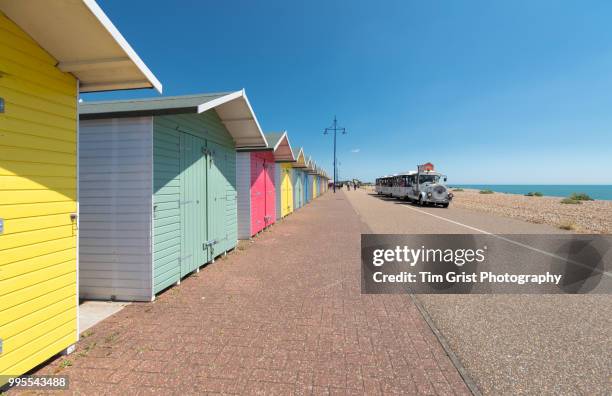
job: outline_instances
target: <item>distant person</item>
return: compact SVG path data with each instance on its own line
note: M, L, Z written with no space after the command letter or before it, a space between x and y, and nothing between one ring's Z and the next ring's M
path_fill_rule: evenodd
M354 183L353 186L354 190L358 189L357 188L357 183Z

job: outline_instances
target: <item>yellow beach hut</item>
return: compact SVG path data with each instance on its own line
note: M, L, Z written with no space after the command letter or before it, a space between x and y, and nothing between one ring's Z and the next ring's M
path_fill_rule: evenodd
M311 171L312 191L312 198L314 199L318 197L319 196L319 192L317 186L317 167L316 162L312 161L311 166Z
M78 338L78 265L77 261L78 217L77 158L78 136L78 92L89 92L141 88L155 88L161 93L162 86L93 0L0 0L0 387L7 376L22 375L59 352L70 353Z
M275 163L275 179L276 201L276 218L281 219L294 211L294 197L293 184L294 174L292 165L295 161L295 159L286 130L279 133L267 133L265 134L268 145L273 151Z

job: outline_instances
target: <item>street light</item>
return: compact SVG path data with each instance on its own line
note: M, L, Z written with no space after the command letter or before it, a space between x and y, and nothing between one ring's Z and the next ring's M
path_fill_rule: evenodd
M333 143L334 155L333 166L334 170L334 174L333 178L334 178L333 188L334 194L336 191L336 184L338 180L337 168L336 151L336 147L337 145L336 140L337 132L341 132L343 135L347 133L345 128L341 128L337 126L337 121L336 116L334 116L333 125L330 127L324 129L324 135L326 135L333 131L334 140Z

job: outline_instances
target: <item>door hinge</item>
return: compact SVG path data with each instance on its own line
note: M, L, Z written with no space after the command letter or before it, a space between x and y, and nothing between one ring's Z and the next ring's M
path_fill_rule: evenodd
M0 354L4 353L3 352L3 341L4 340L0 339Z

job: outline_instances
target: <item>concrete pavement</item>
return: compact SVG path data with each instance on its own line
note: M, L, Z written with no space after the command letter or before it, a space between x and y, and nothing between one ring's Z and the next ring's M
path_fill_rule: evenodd
M101 321L111 316L119 311L129 304L128 302L108 301L85 301L80 303L79 308L79 331L82 333Z
M612 369L612 295L419 295L418 298L480 389L484 394L610 394ZM343 192L372 233L432 233L478 233L482 231L501 234L523 233L527 234L560 233L564 231L545 225L526 222L458 208L421 208L393 199L377 197L362 190Z
M465 395L470 393L461 377L409 295L361 295L360 290L360 234L367 230L342 193L334 195L331 191L290 216L225 258L217 261L162 294L153 303L133 303L108 319L92 327L79 343L75 354L57 359L41 369L37 374L61 374L70 376L72 394L278 394L284 395L345 394L390 394Z

